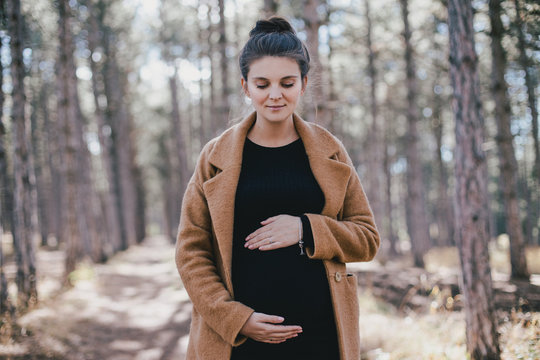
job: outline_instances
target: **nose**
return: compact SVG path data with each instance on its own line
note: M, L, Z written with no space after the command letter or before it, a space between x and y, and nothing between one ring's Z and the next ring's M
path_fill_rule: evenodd
M270 89L270 93L269 95L270 99L275 100L279 99L283 96L282 95L281 91L278 86L275 86Z

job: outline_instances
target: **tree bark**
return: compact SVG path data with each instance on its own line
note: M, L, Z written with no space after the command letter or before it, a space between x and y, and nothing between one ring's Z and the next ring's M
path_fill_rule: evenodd
M462 275L460 283L465 301L467 348L471 359L500 359L500 353L496 326L488 248L489 233L488 225L486 157L481 147L484 141L477 64L477 56L475 52L472 5L466 0L448 0L451 78L454 93L453 106L456 125L455 130L456 139L455 160L456 192L456 219L457 243L461 261Z
M489 0L489 12L491 27L492 73L492 92L495 103L495 109L494 114L497 125L497 133L496 140L499 152L500 185L504 201L505 223L510 240L511 278L529 279L525 254L525 248L521 224L518 194L518 167L513 144L513 136L511 132L511 107L507 92L507 85L504 77L507 65L506 54L502 44L504 29L501 19L501 0Z
M35 222L32 218L35 210L31 207L35 204L32 198L32 192L35 185L32 162L32 153L28 136L25 109L26 99L24 83L25 72L23 61L23 21L19 0L9 0L8 5L8 28L10 37L11 61L11 75L13 88L12 97L12 111L11 115L14 134L13 139L14 157L13 161L14 175L13 230L12 228L17 269L18 307L23 311L33 307L37 302L37 286L35 256L33 236L35 230Z
M425 206L423 195L425 188L422 173L422 168L419 150L419 137L418 130L419 112L417 102L417 92L416 71L411 42L411 32L409 24L409 19L408 0L400 0L404 27L403 33L405 45L406 75L407 81L407 120L408 126L406 151L407 163L407 181L408 197L407 204L409 207L407 213L407 222L415 266L424 267L424 254L428 251L430 244Z

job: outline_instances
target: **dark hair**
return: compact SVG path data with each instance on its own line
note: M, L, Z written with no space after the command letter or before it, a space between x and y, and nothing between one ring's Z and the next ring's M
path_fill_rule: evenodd
M307 48L303 42L299 39L291 25L287 20L281 17L274 16L266 20L259 20L250 32L250 37L241 51L239 58L239 63L241 72L244 79L247 80L250 64L254 61L265 56L287 57L296 60L299 66L302 80L307 74L310 67L310 57Z

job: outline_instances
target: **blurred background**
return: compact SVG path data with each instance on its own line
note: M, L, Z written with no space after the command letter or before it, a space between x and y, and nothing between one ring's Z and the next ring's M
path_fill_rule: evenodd
M119 269L124 278L109 289L111 299L122 292L125 301L147 293L145 309L161 288L140 290L137 286L156 277L134 280L126 277L166 274L159 282L185 305L179 313L183 325L169 329L176 340L182 337L171 329L182 328L186 336L189 306L171 262L183 192L204 144L253 110L242 93L237 58L256 20L276 13L289 19L307 45L313 60L308 89L300 109L300 116L322 125L342 140L354 162L370 201L382 236L382 247L373 264L354 265L363 274L360 284L368 295L361 302L373 315L368 321L382 332L363 339L367 357L382 358L464 358L463 318L456 314L461 308L457 278L460 270L454 218L455 135L446 0L368 0L247 1L247 0L2 0L0 67L0 234L2 235L2 311L15 319L33 314L38 317L7 326L3 320L2 334L20 334L2 349L13 357L34 354L36 358L166 359L185 350L174 341L160 352L128 342L135 335L125 326L126 341L113 352L95 355L104 341L97 335L86 348L72 338L80 323L68 328L59 341L44 324L55 329L90 308L89 299L99 299L99 289L91 288L112 277L111 269ZM538 323L540 284L540 173L538 121L539 65L540 62L540 5L534 0L472 1L489 197L485 207L489 222L491 264L500 322L507 335L518 331L516 344L507 338L503 351L540 357ZM428 337L437 336L434 324L450 324L449 327L437 328L442 338L459 328L447 351L444 343L431 339L433 346L417 345L400 357L397 343L411 344L405 335L414 326L430 325L424 330ZM392 320L396 329L403 325L403 340L388 343L381 339ZM88 320L110 308L98 308L83 316ZM44 331L49 346L31 334ZM85 354L78 357L68 350L82 347ZM72 301L73 312L61 318ZM109 325L122 320L111 314ZM86 328L83 333L97 332L102 328ZM444 318L430 318L435 313L445 313Z

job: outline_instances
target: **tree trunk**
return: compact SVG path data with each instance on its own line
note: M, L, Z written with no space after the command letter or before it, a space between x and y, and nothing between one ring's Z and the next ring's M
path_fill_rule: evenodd
M40 82L38 85L39 89L33 89L34 95L32 98L31 114L30 118L31 126L31 139L34 162L34 169L36 181L37 211L38 228L40 235L42 246L46 246L50 227L47 206L49 200L44 171L45 171L45 161L44 142L45 136L43 136L44 128L43 124L38 122L38 113L41 111L46 112L46 85Z
M533 75L534 67L531 66L529 57L527 55L525 38L521 16L522 10L520 4L520 0L514 0L516 13L515 22L518 38L519 62L525 73L525 82L527 89L529 108L531 112L532 124L532 132L531 134L533 138L535 159L534 160L533 177L535 177L540 185L540 155L539 132L537 103L537 98L535 95L535 90L537 87L537 81Z
M120 219L116 204L120 201L117 197L117 193L114 189L114 172L111 157L111 140L107 130L108 128L105 121L105 115L102 110L103 104L100 104L100 98L104 97L103 90L103 85L104 79L96 61L91 56L89 60L92 73L92 86L94 98L95 113L98 130L98 135L101 151L101 160L107 180L106 195L102 197L104 203L103 205L109 243L105 245L104 251L107 256L120 250L122 242L122 238L120 230ZM100 31L97 19L102 17L102 10L95 6L92 1L86 1L89 11L89 18L88 41L89 49L92 54L97 56L98 48L100 45Z
M156 166L159 173L163 191L162 190L163 200L163 209L164 213L162 217L163 221L164 232L169 238L172 243L176 242L177 227L175 227L179 219L177 216L179 214L178 207L178 201L176 198L176 190L177 184L175 184L172 174L174 173L174 168L172 162L169 142L170 136L168 132L160 134L158 141L158 147L159 161Z
M106 57L104 69L105 91L108 107L108 125L111 130L113 168L115 172L115 189L119 201L117 209L121 223L122 242L120 250L125 250L128 246L137 242L136 213L136 188L133 171L133 151L131 141L131 125L125 98L125 89L121 80L120 70L117 63L115 48L115 35L101 23L104 34L104 48Z
M13 196L11 189L12 189L10 178L8 174L8 154L7 152L8 142L6 138L7 132L3 122L2 123L4 100L5 102L4 93L1 89L3 84L3 76L2 55L0 52L0 187L3 191L0 191L0 226L7 231L12 231L12 217L8 216L13 208L12 204ZM5 23L7 19L4 18L5 14L5 9L0 9L2 17L1 22ZM3 37L0 35L0 48L3 44ZM1 6L5 6L3 3Z
M169 79L169 87L170 89L172 110L171 117L172 129L175 147L174 158L176 158L178 163L179 185L178 193L176 198L179 204L181 204L184 192L190 177L187 153L184 134L184 129L182 129L182 121L178 101L177 70L175 66L174 74ZM177 224L180 215L180 207L177 208L176 217L175 228Z
M49 199L47 209L50 219L49 223L51 227L48 233L54 234L55 244L57 246L64 241L63 234L63 223L64 219L62 213L63 195L65 180L62 174L62 156L63 147L62 147L59 134L61 125L58 117L55 122L50 118L47 105L42 108L44 112L44 128L47 129L46 133L46 148L45 152L47 157L47 163L50 174L50 188ZM44 93L51 91L43 89Z
M394 207L392 201L392 178L391 169L392 159L389 150L390 137L389 130L390 128L388 124L387 116L383 116L384 122L383 126L384 130L383 141L384 153L383 161L385 192L385 208L386 212L384 218L378 220L378 224L383 226L385 232L390 243L389 255L393 257L400 253L398 246L398 239L396 233L393 218L394 220Z
M424 254L428 251L430 244L424 199L423 194L425 190L422 174L422 168L419 150L419 136L418 132L419 110L416 102L417 94L417 87L415 63L413 57L413 49L410 41L411 37L411 32L408 19L409 15L408 4L408 0L400 0L404 25L405 58L406 62L407 92L407 117L408 127L406 151L407 161L407 179L408 199L407 203L409 207L407 213L410 240L414 258L414 265L420 267L424 267Z
M86 228L79 219L82 215L79 211L78 201L79 197L78 191L79 179L77 159L77 155L80 151L81 144L76 134L76 127L75 122L79 121L77 107L74 103L73 91L77 91L76 86L73 82L75 68L73 60L73 40L71 32L71 15L68 0L59 0L57 4L59 13L59 50L57 64L57 82L58 120L61 131L59 135L63 158L61 162L62 172L65 181L62 208L64 220L63 236L67 244L64 280L65 284L70 284L69 275L75 268L77 263L83 252L81 241L81 237Z
M202 149L206 142L208 137L207 136L208 132L207 127L207 106L205 98L205 82L202 76L200 76L199 79L200 96L199 103L199 116L200 120L199 125L199 149ZM198 55L198 62L199 70L202 75L203 71L204 58L208 56L208 50L209 32L210 22L208 18L208 11L205 16L208 20L207 28L203 28L202 22L200 18L198 18L199 29L198 34L198 40L200 45L201 43L201 48Z
M438 175L437 184L437 192L438 194L436 207L437 211L436 218L437 216L438 239L437 246L450 246L454 245L454 219L451 199L448 194L449 183L448 182L448 173L443 160L442 151L443 120L442 117L442 101L440 94L435 93L433 111L432 130L435 138L437 150L435 155Z
M369 0L365 0L365 14L367 26L366 39L369 53L368 58L368 67L367 71L370 78L370 101L371 125L367 141L368 148L367 155L367 164L369 171L366 172L367 178L367 184L366 188L368 196L376 221L381 223L383 220L384 206L381 195L383 192L380 186L380 181L383 172L381 168L383 153L382 145L384 145L381 134L379 123L378 105L376 97L377 91L377 73L375 64L376 56L372 43L372 27ZM382 237L387 238L386 233Z
M456 192L456 219L457 243L461 260L462 276L460 283L465 301L467 348L471 359L500 359L500 354L496 326L488 248L489 233L488 228L487 181L486 158L481 146L484 142L477 64L477 56L475 52L472 6L470 2L465 0L448 0L450 48L450 68L454 95L453 104L456 125L455 130L456 139L455 160Z
M318 10L320 6L325 4L325 0L304 0L302 17L305 24L305 30L307 37L307 45L311 58L311 68L310 73L311 83L308 87L309 100L311 104L305 106L306 112L306 120L319 123L323 126L328 127L330 119L327 112L326 103L326 98L321 84L323 83L323 68L320 60L319 47L319 30L323 22L320 17Z
M527 89L527 93L528 103L531 114L531 121L532 127L531 136L533 137L534 153L534 162L532 174L532 178L535 179L533 192L535 196L532 196L533 200L536 198L535 202L529 202L529 204L536 204L536 206L532 205L528 213L529 221L532 225L538 229L538 215L540 211L540 196L539 192L540 186L540 155L539 132L537 102L536 90L538 83L534 73L535 69L531 64L530 60L526 52L526 45L521 14L522 10L520 4L520 0L514 0L516 13L515 22L515 27L517 32L519 55L519 63L525 73L525 82ZM540 244L540 231L537 231L537 237L536 244ZM528 240L534 243L533 239Z
M8 213L5 207L5 198L4 191L0 191L0 201L2 204L0 207L0 325L3 329L10 328L13 321L14 309L9 299L8 286L4 270L4 259L2 241L1 241L4 231L3 225L4 220ZM0 186L6 184L8 176L7 173L8 169L7 165L6 138L6 130L2 120L4 100L4 94L1 90L3 83L3 76L2 55L0 52L0 178ZM5 16L4 9L0 9L2 18L1 17L0 22L4 23L6 19L3 17ZM0 38L0 48L2 44L2 38ZM7 333L8 337L12 334Z
M224 6L225 8L224 0L218 0L219 12L220 19L218 24L219 38L220 65L221 79L221 93L220 106L219 111L214 115L220 117L219 129L223 129L227 128L229 118L230 107L229 104L229 97L230 93L228 64L229 62L227 55L227 48L226 21L224 13Z
M11 63L11 75L13 88L12 97L12 110L11 115L14 135L13 139L14 157L13 162L14 174L13 225L12 229L17 270L18 306L22 311L32 307L37 303L37 291L35 257L33 234L35 230L35 223L32 218L34 214L32 192L35 185L32 163L32 154L28 137L25 110L26 99L24 85L25 71L23 61L23 22L19 0L9 0L8 5L8 28L10 37Z
M511 107L507 92L507 85L504 77L507 64L505 52L502 45L504 30L501 18L501 0L489 0L489 13L491 25L492 75L492 92L495 103L494 115L497 123L497 133L496 140L499 150L500 184L504 200L505 222L510 241L511 278L518 278L529 279L529 274L527 268L523 235L521 225L517 183L518 169L513 143L513 136L511 132Z

